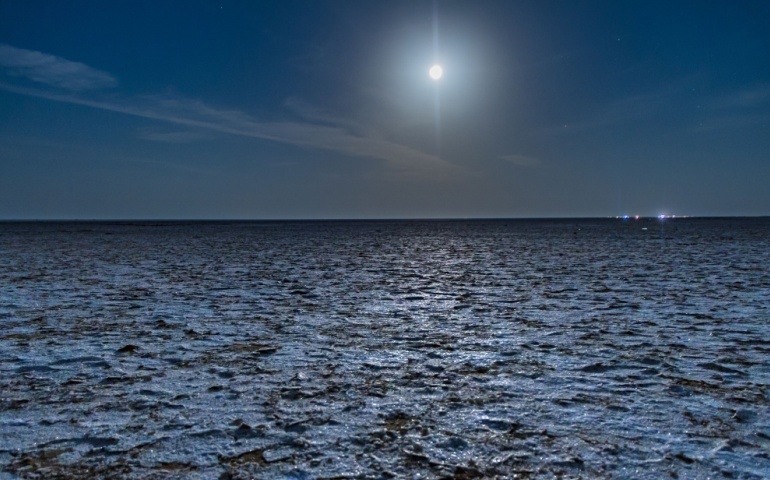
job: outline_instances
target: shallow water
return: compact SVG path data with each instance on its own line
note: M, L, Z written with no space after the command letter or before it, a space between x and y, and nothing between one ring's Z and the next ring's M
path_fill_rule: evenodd
M0 478L100 477L109 478L443 478L770 478L770 219L678 219L672 220L182 223L0 223Z

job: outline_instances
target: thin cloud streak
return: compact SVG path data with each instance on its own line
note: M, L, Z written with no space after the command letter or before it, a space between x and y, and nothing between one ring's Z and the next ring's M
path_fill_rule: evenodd
M436 156L425 153L410 147L377 138L355 136L342 127L300 122L260 122L240 111L215 109L199 101L159 96L141 96L125 99L93 100L77 96L0 83L0 89L19 94L55 101L84 106L224 133L273 141L296 146L325 150L355 157L363 157L387 161L391 166L405 170L450 169L452 165Z
M19 94L110 111L218 132L278 142L311 149L320 149L354 157L363 157L386 161L389 165L404 170L447 169L452 166L438 157L407 146L383 139L373 131L362 134L353 119L340 118L310 105L295 97L286 100L285 106L305 120L297 122L262 122L241 111L216 109L196 100L156 95L146 95L129 97L91 98L73 94L93 89L116 86L117 82L113 76L83 64L40 52L0 44L0 67L10 76L21 77L70 91L66 93L5 83L0 80L0 89ZM144 136L151 140L171 142L189 141L192 137L176 134L149 134Z
M592 113L588 113L584 118L573 121L565 119L556 125L536 130L531 133L538 136L558 136L607 129L625 125L658 115L666 109L667 105L674 101L688 88L694 77L686 77L665 85L653 91L629 95L597 106Z
M770 84L765 84L733 92L708 103L710 108L715 110L732 109L746 109L758 107L770 104Z
M690 129L696 133L706 133L711 134L717 132L727 132L740 130L761 129L765 129L770 128L770 116L759 114L742 113L744 114L739 114L719 115L704 119Z
M199 130L175 131L163 131L155 129L146 128L139 130L139 138L150 141L157 142L175 144L182 144L208 140L212 139L214 135L209 132L203 132Z
M82 63L70 61L63 58L41 52L18 48L0 43L0 66L11 76L23 77L33 81L72 91L81 91L113 87L117 85L117 80L110 74L93 68Z
M284 100L283 105L301 118L310 122L331 125L344 128L358 136L369 136L357 132L364 132L368 131L371 135L375 132L360 123L350 119L337 116L330 112L312 105L300 98L292 95Z
M501 159L516 166L521 167L525 167L529 168L536 167L540 166L542 162L537 158L516 154L511 155L503 155L499 157Z
M659 94L651 94L647 95L636 95L617 100L601 108L596 115L576 122L566 122L562 125L541 130L536 133L544 135L557 135L570 134L592 130L613 127L651 115L658 111L662 99L665 95Z

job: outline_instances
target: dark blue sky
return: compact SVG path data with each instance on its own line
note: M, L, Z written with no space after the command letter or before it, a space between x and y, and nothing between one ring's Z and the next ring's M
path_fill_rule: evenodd
M0 219L506 217L641 215L769 215L770 205L770 1L418 1L81 1L0 0ZM444 67L444 77L435 82L427 74L435 61Z

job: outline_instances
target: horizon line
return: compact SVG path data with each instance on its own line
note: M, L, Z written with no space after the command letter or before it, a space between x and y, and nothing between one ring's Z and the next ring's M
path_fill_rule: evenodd
M206 223L229 222L335 222L410 221L510 221L533 220L619 220L624 221L653 220L712 219L751 218L770 218L770 214L762 215L674 215L663 218L659 215L641 215L637 218L633 217L624 218L618 215L596 216L556 216L488 217L373 217L305 218L34 218L0 219L0 223L52 223L105 222L127 223L132 222L144 223L153 222L193 222Z

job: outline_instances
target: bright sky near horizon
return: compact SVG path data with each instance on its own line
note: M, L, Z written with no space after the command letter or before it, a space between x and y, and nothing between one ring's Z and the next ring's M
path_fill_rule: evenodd
M548 217L675 214L684 215L770 215L770 1L676 1L430 0L356 1L78 1L0 0L0 219L200 219L502 217ZM435 63L444 69L438 81L427 73Z

